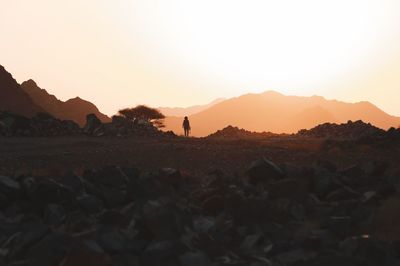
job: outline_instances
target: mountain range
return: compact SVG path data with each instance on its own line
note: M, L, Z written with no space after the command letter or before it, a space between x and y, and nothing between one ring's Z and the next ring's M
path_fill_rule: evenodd
M261 132L266 131L277 133L295 133L301 129L309 129L317 125L328 122L333 123L343 123L349 120L362 120L384 129L400 126L400 117L391 116L369 102L348 103L335 100L328 100L319 96L306 97L288 96L272 91L268 91L260 94L246 94L238 97L227 99L218 99L208 104L182 108L159 108L167 116L165 120L166 130L171 130L178 134L182 133L182 122L184 116L189 116L192 129L192 135L197 137L206 136L229 125L235 126L251 131ZM40 87L32 80L25 81L21 85L0 65L0 111L8 111L30 117L39 112L46 112L57 118L65 120L73 120L82 126L86 122L86 114L93 113L104 122L109 122L110 118L99 111L97 107L92 103L77 97L64 102Z
M259 132L268 131L276 133L295 133L301 129L309 129L319 124L328 122L333 123L343 123L349 120L363 120L383 129L387 129L391 127L398 127L400 124L400 118L388 114L369 102L348 103L335 100L328 100L319 96L306 97L292 96L288 96L272 91L268 91L260 94L248 94L222 101L198 113L189 116L192 129L192 135L197 137L206 136L216 131L229 125L236 126L247 130ZM182 117L167 117L165 122L166 126L165 130L171 130L177 133L182 133Z
M110 122L110 118L100 112L98 108L92 103L88 101L82 99L78 97L65 101L65 102L58 99L54 95L50 94L44 89L40 88L36 83L36 82L31 79L22 83L21 84L21 88L33 99L34 103L41 107L49 113L58 118L64 120L72 120L82 126L86 123L86 115L91 113L95 114L103 122Z
M187 107L172 107L174 108L168 107L162 107L156 108L160 111L166 116L182 116L180 117L189 116L198 113L209 108L214 105L219 103L225 100L225 98L219 98L207 104L203 105L198 105Z
M23 115L29 117L33 116L39 112L46 112L57 118L64 120L72 120L82 126L86 123L86 114L94 113L98 118L104 122L109 122L111 119L99 111L97 107L92 103L84 100L78 97L68 100L64 102L56 98L56 96L49 94L45 89L41 89L32 79L24 82L20 85L4 67L0 65L0 111L7 111Z

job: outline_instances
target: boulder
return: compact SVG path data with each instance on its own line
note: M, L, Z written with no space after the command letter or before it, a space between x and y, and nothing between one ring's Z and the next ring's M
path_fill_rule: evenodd
M95 133L96 129L99 132L102 125L102 123L100 119L94 114L88 114L86 117L86 123L83 129L84 133L91 135Z
M212 265L210 260L208 256L202 252L187 252L179 257L180 265L183 266L210 266Z
M251 184L255 185L259 183L268 183L275 180L278 180L284 177L284 173L283 172L277 165L270 161L264 158L252 162L247 171L248 180Z
M67 205L74 203L75 195L74 191L50 178L42 178L23 178L22 184L25 190L29 200L34 204L36 208L44 208L48 204L55 203L53 204Z
M21 187L19 183L14 179L10 177L4 176L0 176L0 193L1 193L6 196L10 199L16 199L20 197L21 193Z

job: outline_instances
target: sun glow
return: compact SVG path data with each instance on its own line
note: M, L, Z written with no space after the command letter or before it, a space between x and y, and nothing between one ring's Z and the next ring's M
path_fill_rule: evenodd
M113 114L117 109L138 104L148 104L154 106L186 106L206 103L220 97L230 97L251 92L274 90L287 94L300 95L318 95L348 101L369 100L393 114L400 114L397 98L400 85L400 15L400 2L396 0L338 0L332 1L310 0L143 0L76 0L64 1L42 0L22 0L5 2L0 8L0 34L2 38L0 45L0 63L6 66L15 76L19 82L32 78L40 85L64 100L78 95L95 103L108 114Z
M146 46L166 63L178 63L183 70L188 69L220 79L227 83L235 83L235 87L239 89L248 88L264 90L268 88L273 88L296 94L307 94L327 80L331 81L350 72L355 73L367 63L376 59L378 49L386 45L392 36L387 34L399 29L399 25L394 20L398 10L391 8L390 2L372 1L324 1L314 0L298 1L294 0L272 1L259 0L243 1L220 0L216 1L173 1L134 1L131 7L132 14L127 17L125 22L131 25L132 29L143 35Z

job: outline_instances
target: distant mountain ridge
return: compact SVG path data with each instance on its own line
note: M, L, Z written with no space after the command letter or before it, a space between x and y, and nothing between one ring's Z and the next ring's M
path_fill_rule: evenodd
M65 101L65 102L58 99L53 95L48 93L46 90L39 87L34 80L30 79L31 80L26 81L21 84L21 88L31 97L34 102L45 110L52 115L60 119L65 120L72 120L83 126L86 121L86 115L92 113L96 115L102 122L107 122L111 121L109 117L100 112L98 108L92 103L88 101L82 99L78 97Z
M20 86L10 73L6 71L4 67L0 65L0 111L8 111L13 113L17 113L29 117L33 116L39 112L44 112L45 110L35 103L31 98Z
M56 96L49 94L45 89L41 89L32 79L24 82L20 85L4 67L0 65L0 111L7 111L29 117L33 116L40 112L48 113L59 119L66 120L72 120L83 126L86 121L86 115L92 113L96 115L102 122L108 122L112 120L109 117L100 112L98 108L92 103L77 97L64 102L56 98Z
M359 120L369 123L381 128L386 129L400 126L400 118L387 114L374 105L368 102L348 103L335 100L328 100L319 96L306 97L292 96L287 96L274 91L268 91L260 94L246 94L239 97L228 99L212 106L211 107L196 114L189 116L191 122L192 132L193 136L206 136L229 125L236 126L251 131L260 132L267 131L275 133L295 133L302 129L309 129L319 124L326 123L344 123L350 120L354 121ZM181 132L182 117L168 117L166 120L166 130L171 130L177 133Z
M166 116L189 116L200 112L209 108L214 105L219 103L225 100L225 98L219 98L207 104L203 105L198 105L187 107L162 107L156 108L159 110Z

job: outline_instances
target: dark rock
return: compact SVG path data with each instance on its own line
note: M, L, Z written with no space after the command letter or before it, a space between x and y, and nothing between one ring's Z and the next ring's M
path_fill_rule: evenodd
M130 254L126 254L126 253L124 254L117 254L113 256L112 257L112 261L114 266L140 266L139 260L137 256Z
M246 236L246 237L243 241L240 246L240 248L246 251L253 250L254 250L255 246L259 243L263 236L261 235L263 234L254 234L256 235L252 235Z
M88 114L86 117L86 123L83 129L83 130L86 134L90 134L90 135L94 134L96 130L99 131L101 130L102 123L95 114ZM97 135L99 133L98 131Z
M181 185L182 185L183 179L181 174L180 171L172 168L164 168L160 170L160 178L162 182L166 182L171 185L177 188Z
M204 201L202 204L202 211L206 214L216 214L222 210L225 206L224 202L224 198L220 195L214 195L210 197L204 200Z
M308 194L308 184L303 180L291 178L287 178L269 184L268 187L268 192L269 197L273 199L278 198L283 198L304 199Z
M262 183L266 183L283 178L284 174L282 170L276 165L272 162L264 158L255 161L251 163L250 167L248 168L247 173L249 180L251 184L255 185L261 182Z
M108 207L115 207L123 205L127 200L127 190L128 178L119 167L110 166L95 170L85 171L83 178L85 181L85 185L86 189L89 193L94 195L103 200Z
M328 171L333 173L337 171L338 169L338 168L333 162L326 160L317 160L316 165L317 168L323 168Z
M126 239L123 233L118 230L107 230L107 231L100 233L99 238L98 236L98 241L101 247L109 253L112 254L125 252L127 249L127 244Z
M123 205L127 202L127 193L126 191L122 191L116 188L103 186L96 187L96 186L86 181L85 185L88 192L94 195L103 201L104 201L105 205L109 208L119 207Z
M400 199L396 197L392 197L385 199L379 207L375 216L376 236L383 240L387 240L396 241L400 240L400 227L398 226L400 222Z
M84 194L86 195L79 196L77 199L77 201L79 205L86 213L93 214L97 213L101 211L102 211L104 206L102 201L95 196L93 195Z
M7 131L6 132L6 135L15 136L22 136L24 131L25 132L30 132L32 131L31 124L29 118L16 114L14 114L6 112L0 112L0 121L2 122L3 126L3 130Z
M164 204L159 201L148 201L143 207L143 217L145 224L146 228L152 233L154 237L164 239L171 239L179 235L183 228L180 226L180 222L177 215L177 211L171 206Z
M28 197L36 206L38 208L44 207L47 204L52 203L56 204L67 205L71 204L74 200L75 196L73 191L67 187L49 178L26 178L22 181L25 190Z
M312 259L316 257L317 254L315 252L307 251L303 249L295 249L282 253L281 253L277 256L277 260L283 264L284 265L292 265L298 263L307 261Z
M89 265L104 266L109 266L113 265L110 258L104 251L96 242L90 240L88 241L84 241L81 245L77 246L70 250L66 256L59 265L61 266L85 266Z
M211 264L210 260L207 255L202 252L188 252L184 254L179 256L180 265L183 266L210 266Z
M73 194L79 195L84 194L85 190L85 188L82 179L71 172L69 172L65 175L64 175L57 177L52 177L53 180L69 189L75 193Z
M337 184L336 179L338 178L337 174L329 172L323 169L317 169L313 176L312 185L313 190L315 194L321 197L325 196L330 192L336 189L338 189L341 187Z
M216 222L214 218L210 217L202 217L202 216L193 219L193 227L196 232L201 233L207 233L215 229L216 225Z
M125 174L119 167L113 166L108 166L99 169L89 170L85 171L83 177L84 179L89 181L92 183L97 186L102 186L112 188L119 188L121 189L127 186L128 178Z
M21 233L13 242L13 244L10 255L10 258L17 259L25 255L29 248L43 238L47 234L49 233L49 228L41 223L36 222L32 222L25 225L21 229Z
M343 188L341 188L331 192L326 196L326 200L331 201L342 201L346 200L357 199L361 198L361 195L351 190Z
M45 209L44 215L44 219L47 224L57 226L62 224L66 218L66 214L65 210L62 206L55 204L48 204Z
M62 260L65 256L73 247L77 245L77 240L75 240L71 237L66 234L62 233L53 233L46 236L31 247L28 252L28 257L32 259L31 264L33 266L46 266L59 265Z
M144 252L141 261L141 265L150 266L162 266L167 265L165 266L179 265L179 261L178 256L182 251L182 247L177 243L173 241L160 241L158 242L154 242L149 245Z
M352 222L351 217L330 217L328 224L328 226L329 230L335 234L336 236L343 237L347 236L351 234L351 230Z
M19 183L15 180L9 177L4 176L0 176L0 193L1 193L11 199L18 199L21 193L21 187Z

